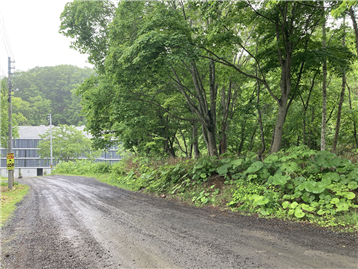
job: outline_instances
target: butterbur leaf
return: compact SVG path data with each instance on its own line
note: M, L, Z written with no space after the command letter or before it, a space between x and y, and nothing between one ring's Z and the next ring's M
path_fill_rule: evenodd
M348 188L352 190L357 189L358 187L358 183L356 181L352 181L348 183Z
M267 198L261 198L263 199L259 199L254 202L254 205L267 205L265 204L269 203L269 199Z
M259 212L263 215L265 216L269 215L269 211L268 213L265 209L261 208Z
M347 211L349 210L349 206L348 204L344 202L339 202L341 203L336 204L337 208L336 210L337 212L342 211Z
M226 164L221 166L217 169L217 173L221 176L223 176L227 174L228 170L228 168L232 165L230 164Z
M234 169L242 164L243 160L244 159L237 159L231 162L231 164L232 164Z
M336 155L330 152L324 151L318 151L316 155L315 161L317 165L317 166L324 167L331 167L329 161L332 158Z
M301 204L302 209L308 211L312 211L312 207L308 206L310 205L305 204Z
M201 202L205 204L206 203L208 202L208 198L204 197L202 197L201 200Z
M351 180L353 180L358 181L358 168L355 168L354 170L349 173L347 177Z
M273 163L277 161L278 161L278 157L274 154L272 154L268 156L264 161L266 163L270 163L268 164Z
M340 175L340 181L339 182L343 184L347 184L352 180L348 178L350 177L346 177L345 175Z
M334 198L329 202L332 204L338 204L339 202L339 198Z
M335 167L339 166L342 162L341 159L337 158L334 158L328 161L328 162L330 166L331 167Z
M308 193L309 192L317 194L321 193L325 190L326 186L324 184L323 186L318 183L320 182L316 182L308 181L304 183L305 185L305 189Z
M294 217L301 218L305 216L305 213L301 210L303 209L297 208L296 209L294 214L296 216Z
M343 192L343 196L347 199L351 199L350 200L355 198L356 195L352 192L345 192L344 194Z
M298 204L297 202L293 202L290 206L293 210L295 208L299 205Z
M306 186L306 182L302 183L301 184L297 186L297 190L302 191L304 190Z
M307 166L306 170L310 172L311 173L319 173L320 171L320 167L314 164L313 164L309 166Z
M318 216L319 215L322 215L326 213L321 209L317 211Z
M287 201L286 201L282 203L282 207L285 209L289 207L290 203Z
M243 173L245 174L250 173L254 173L258 171L263 167L264 163L260 161L255 161L257 162L252 163L250 167Z
M322 176L322 182L330 182L326 185L328 185L332 182L330 181L338 182L340 179L340 177L338 173L327 173Z
M302 193L303 192L297 191L293 194L294 198L298 198L301 197Z
M283 164L282 163L281 170L283 171L290 174L291 173L296 172L301 170L297 163L295 162L287 162Z
M287 181L291 179L290 176L286 175L275 174L274 176L270 176L270 179L273 179L272 184L275 185L284 185L288 182Z
M302 195L302 199L303 201L308 203L311 202L312 199L309 193L307 192L306 192Z

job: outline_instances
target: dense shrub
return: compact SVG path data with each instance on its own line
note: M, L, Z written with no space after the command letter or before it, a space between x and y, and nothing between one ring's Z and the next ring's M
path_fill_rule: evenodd
M143 190L159 194L181 195L185 193L195 204L209 204L215 202L215 197L221 192L215 185L207 186L206 182L215 177L219 177L232 192L226 205L233 210L237 210L256 213L266 216L295 219L303 219L331 226L337 224L336 217L356 209L358 202L356 194L358 194L358 166L347 159L336 157L334 153L316 151L300 146L269 155L263 162L256 159L256 154L252 154L245 157L239 157L227 154L219 158L215 157L204 157L197 160L171 160L167 161L144 158L128 158L112 165L105 163L96 163L84 160L68 163L61 163L56 168L56 172L77 174L90 173L111 173L110 176L116 185L132 190Z

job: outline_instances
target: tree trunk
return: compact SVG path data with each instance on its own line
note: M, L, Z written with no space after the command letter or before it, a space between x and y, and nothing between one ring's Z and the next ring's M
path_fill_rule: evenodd
M199 149L198 140L197 130L198 128L194 122L193 127L192 136L192 140L193 142L192 143L194 155L194 158L197 159L200 157L200 153Z
M227 98L225 92L225 87L222 87L221 92L221 100L222 114L222 118L221 123L222 121L221 132L221 139L219 145L219 151L220 155L226 153L227 149L227 145L228 123L229 109L232 97L232 85L230 80L229 85L229 87L227 93Z
M240 156L243 149L244 142L245 138L246 120L242 123L241 128L241 138L239 147L238 151L238 155Z
M291 89L291 66L292 44L288 41L287 47L286 58L282 60L281 51L279 49L279 54L281 65L281 83L280 81L281 98L277 100L278 106L278 113L274 132L273 133L273 144L272 142L270 153L274 153L279 151L281 146L281 142L283 131L287 110L287 104L289 97Z
M305 145L306 145L306 109L304 109L303 116L303 131L302 135L303 133L302 144Z
M355 145L357 149L358 147L358 141L357 132L357 128L356 124L357 125L355 120L353 117L353 136L355 141ZM351 97L351 91L349 87L348 82L347 85L349 96L348 94L349 98L349 103L351 112L353 110L352 106Z
M355 34L355 39L357 54L357 58L358 56L358 28L356 19L356 15L355 14L352 5L349 10L349 13L352 20L353 27Z
M212 58L209 62L209 86L210 104L210 108L207 101L205 89L204 89L198 70L194 61L191 64L191 73L195 88L197 93L196 98L199 103L198 107L194 107L193 103L182 88L182 92L186 98L190 107L197 115L202 126L204 138L205 142L206 142L209 156L217 156L218 154L216 142L216 107L217 91L218 85L215 84L215 64Z
M337 147L339 135L340 126L341 122L341 113L344 100L345 87L346 83L346 77L345 70L342 70L342 91L341 89L340 99L338 107L337 116L336 127L334 139L332 149L333 153L336 153L337 151ZM345 46L345 29L344 27L343 32L342 45ZM344 19L343 24L345 24L345 16Z
M212 58L209 63L209 80L210 86L209 84L210 98L210 109L208 112L209 120L208 118L209 124L207 127L208 131L209 148L210 146L209 155L212 156L218 156L218 153L216 141L216 109L217 93L218 85L216 84L215 63Z
M169 139L165 139L164 141L164 145L165 151L169 154L170 158L176 158L175 152L173 146L172 148L172 144Z
M263 160L263 159L262 155L265 150L265 144L264 133L263 129L262 118L261 111L259 107L260 101L260 83L261 82L257 81L257 104L258 118L260 130L260 135L262 147L261 150L258 151L258 160L259 158L262 162Z
M252 151L253 146L254 142L254 140L256 132L257 126L255 126L254 129L254 131L251 137L250 142L250 146L249 151Z
M325 152L326 142L326 127L327 107L327 62L328 61L324 60L322 68L323 75L322 88L322 110L321 131L321 146L320 150ZM322 26L322 36L323 34L322 41L322 47L325 48L326 46L326 20L325 17ZM324 2L322 2L322 5L324 5Z
M273 153L277 152L279 151L281 146L281 142L283 131L283 127L285 122L285 118L287 105L287 99L285 99L281 98L279 102L279 108L276 123L275 128L273 134L273 141L272 143L270 152Z

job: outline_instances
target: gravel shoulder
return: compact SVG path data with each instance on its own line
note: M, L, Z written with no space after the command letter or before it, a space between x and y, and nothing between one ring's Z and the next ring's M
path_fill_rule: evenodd
M131 192L99 182L90 178L66 176L48 176L18 180L20 183L30 185L31 191L19 205L12 220L1 228L1 268L8 268L141 268L329 268L358 268L358 238L300 224L274 220L268 220L205 208L197 208L140 193Z

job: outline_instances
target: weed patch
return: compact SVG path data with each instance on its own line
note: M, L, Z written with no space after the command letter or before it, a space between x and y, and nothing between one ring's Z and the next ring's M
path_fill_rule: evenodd
M27 193L29 189L30 188L26 185L22 185L17 183L16 181L12 190L9 190L6 182L1 182L1 226L7 221L13 212L16 208L16 204L22 200L23 198Z

